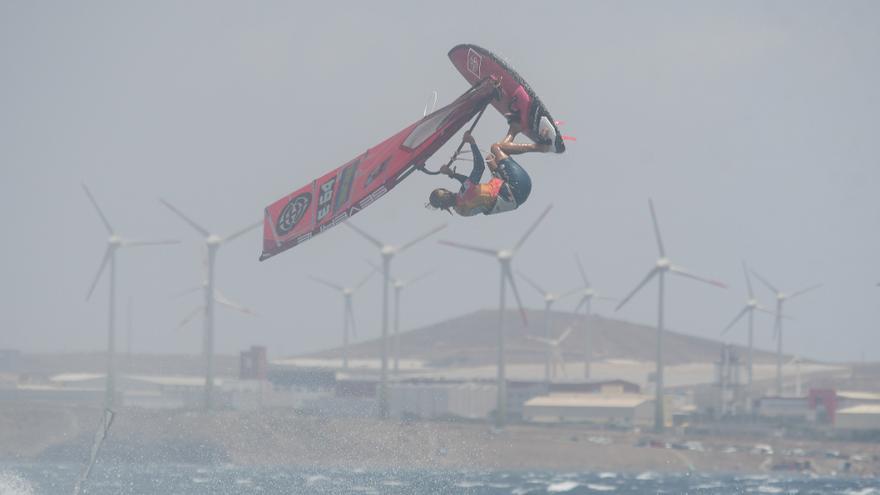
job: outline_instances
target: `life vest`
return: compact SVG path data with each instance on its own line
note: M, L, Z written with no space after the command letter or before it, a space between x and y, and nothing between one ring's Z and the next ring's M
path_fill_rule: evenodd
M456 196L456 203L454 209L460 216L471 216L479 214L489 214L498 213L511 210L516 208L516 203L514 199L506 200L500 194L501 190L505 183L502 179L496 177L485 183L479 184L475 184L469 180L465 181L460 191Z

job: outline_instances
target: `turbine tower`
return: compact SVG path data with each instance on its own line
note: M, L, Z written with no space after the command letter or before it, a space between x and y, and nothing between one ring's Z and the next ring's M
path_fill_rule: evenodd
M388 307L389 302L388 294L390 282L390 268L391 262L395 255L401 253L446 227L445 223L400 246L386 244L347 221L346 225L380 250L382 261L382 269L383 279L381 356L381 368L379 398L379 416L383 419L387 418L389 410L388 401Z
M400 350L400 302L401 294L404 289L429 276L433 272L426 272L408 280L391 276L392 287L394 290L394 319L392 336L393 342L393 374L397 375L399 372ZM381 274L382 272L381 268L367 259L367 263L377 272Z
M552 306L558 301L570 296L579 291L579 289L575 289L561 294L559 294L545 290L523 273L518 271L519 276L524 280L542 296L544 300L544 321L543 338L539 341L548 342L551 340L550 334L552 325ZM549 384L551 380L551 361L554 357L552 355L552 348L548 347L545 357L545 382Z
M510 249L500 249L496 250L448 241L440 241L440 243L450 246L472 251L496 257L500 264L500 290L498 323L497 396L495 423L496 428L502 428L506 420L506 386L504 320L506 287L508 283L520 309L521 317L526 321L526 317L511 269L512 258L549 212L552 207L551 203L542 213L514 246Z
M796 355L785 365L787 366L794 365L795 367L796 378L795 379L795 397L801 397L802 391L801 363L803 362L802 358L798 355Z
M561 368L563 376L567 378L567 373L565 368L565 364L560 344L568 338L571 332L571 327L567 327L559 337L555 339L538 337L527 335L526 338L543 344L547 346L547 352L553 361L552 372L552 376L548 378L548 385L551 380L556 378L556 371L557 367Z
M660 255L654 266L635 288L618 304L616 311L623 307L627 302L651 280L656 276L658 280L658 314L656 360L656 373L655 380L656 390L654 427L656 432L662 432L665 426L665 420L663 396L663 372L664 368L663 357L664 311L664 294L665 278L667 274L674 274L726 289L722 283L695 275L680 266L672 264L671 260L667 258L661 237L653 202L649 199L649 204L658 250Z
M584 378L589 379L591 375L592 347L592 341L588 326L592 313L592 302L594 299L611 301L615 300L614 298L599 296L592 286L587 276L580 259L579 255L575 253L575 258L582 281L584 285L581 289L582 295L580 300L574 311L576 315L583 306L584 310L584 324L583 324L585 335L584 362Z
M207 279L204 285L204 311L203 352L206 378L205 383L203 403L204 409L209 411L213 409L214 377L213 361L214 347L214 304L216 300L215 283L215 264L217 252L223 245L243 235L262 224L262 222L255 222L225 237L213 234L166 200L160 198L160 202L170 209L177 216L204 237L206 252L205 258Z
M112 409L115 396L116 368L115 318L116 304L116 254L118 249L122 248L155 245L178 244L178 240L136 241L128 240L118 236L87 186L83 183L82 188L95 209L108 233L107 246L102 260L85 299L89 300L104 270L109 266L108 342L107 361L107 370L105 396L105 409Z
M777 341L776 386L776 394L781 397L783 392L783 380L782 376L783 360L782 348L783 336L782 319L783 321L783 306L786 301L821 287L821 284L814 285L789 294L783 292L777 289L764 278L752 269L751 272L770 290L775 294L776 300L775 320L774 329L774 337Z
M771 314L773 313L759 304L753 293L753 289L748 271L745 262L743 262L743 270L746 280L748 292L748 298L744 307L724 329L721 333L722 336L726 334L744 315L748 314L748 349L747 364L748 386L751 387L753 382L753 341L754 311L756 310Z
M348 359L349 329L351 329L352 335L356 337L356 327L353 309L353 294L364 285L372 276L374 272L371 271L355 285L350 287L345 287L314 276L308 276L314 281L339 292L343 297L343 330L342 335L343 343L342 347L343 351L343 368L348 370Z

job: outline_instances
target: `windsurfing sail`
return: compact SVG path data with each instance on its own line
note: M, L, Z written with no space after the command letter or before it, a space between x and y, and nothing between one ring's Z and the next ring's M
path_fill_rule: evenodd
M450 104L433 112L343 165L287 195L265 208L262 261L297 245L346 220L381 197L403 180L416 167L420 167L461 128L485 107L497 94L494 82L487 78L473 82L472 88Z
M115 414L111 409L105 409L100 423L94 438L90 453L90 457L85 469L75 484L73 494L78 495L82 492L82 486L88 478L93 467L96 461L99 450L106 438L113 421Z
M565 149L564 138L559 131L557 123L552 117L547 109L526 81L506 62L488 50L472 44L461 44L450 50L448 56L453 64L467 81L471 83L489 78L496 81L499 87L499 97L492 101L492 105L502 114L512 113L518 115L523 134L538 143L552 144L556 153L563 153Z

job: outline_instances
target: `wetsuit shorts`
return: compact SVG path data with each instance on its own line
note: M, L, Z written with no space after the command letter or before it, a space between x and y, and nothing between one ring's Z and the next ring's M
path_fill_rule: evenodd
M512 194L517 206L522 205L527 199L530 193L532 185L530 177L526 171L512 158L508 157L500 161L498 165L503 178L509 186Z

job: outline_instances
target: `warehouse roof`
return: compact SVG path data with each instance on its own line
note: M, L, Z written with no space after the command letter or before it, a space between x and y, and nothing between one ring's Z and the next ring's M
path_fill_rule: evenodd
M880 393L857 391L838 391L837 394L838 397L847 399L856 400L873 400L880 401Z
M583 407L606 408L636 407L644 403L652 400L653 397L639 394L595 394L583 393L581 394L554 394L543 396L534 397L526 402L524 406L563 407Z
M837 415L858 414L871 414L880 415L880 404L864 404L841 409L837 411Z

